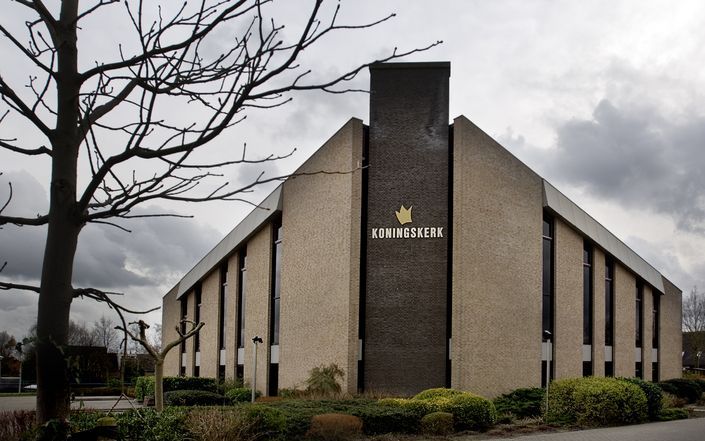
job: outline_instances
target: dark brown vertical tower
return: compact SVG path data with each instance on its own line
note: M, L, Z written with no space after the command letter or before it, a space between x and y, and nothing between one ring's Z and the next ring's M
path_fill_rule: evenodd
M450 62L436 63L392 63L371 66L371 85L367 199L365 324L364 341L364 389L410 394L432 387L445 386L446 357L448 214L449 159L449 126L448 117Z

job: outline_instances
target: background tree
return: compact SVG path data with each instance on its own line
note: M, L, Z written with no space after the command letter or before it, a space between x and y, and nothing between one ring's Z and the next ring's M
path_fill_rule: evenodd
M115 328L115 323L110 319L103 315L93 323L93 328L91 332L95 340L97 345L106 347L110 353L117 353L119 350L120 340L121 338Z
M13 354L15 346L17 342L14 336L11 335L5 331L0 331L0 356L2 356L0 368L0 374L7 376L13 376L17 375L19 365Z
M176 331L179 336L178 338L168 343L161 349L154 347L147 336L145 331L150 327L144 321L132 322L130 328L127 329L118 327L117 329L121 329L133 340L141 345L146 353L150 355L155 361L155 410L160 413L163 409L163 366L166 356L170 350L179 345L184 341L198 334L205 323L203 322L198 323L183 319L181 323L191 327L182 331L182 326L176 326ZM137 333L133 333L132 325L136 325Z
M683 327L684 331L690 334L687 339L689 348L687 348L691 354L693 361L696 357L696 354L700 351L705 353L705 293L698 291L696 286L691 291L683 297L682 309L683 313Z
M68 344L74 346L96 346L98 342L93 333L92 330L88 329L85 324L81 324L71 320L69 321L68 338Z
M199 163L195 153L242 120L246 109L275 107L286 103L289 92L305 90L346 91L335 86L351 79L370 64L360 65L328 78L315 79L301 54L334 31L363 29L391 18L360 25L339 24L339 5L326 15L321 0L312 0L309 17L282 32L283 27L268 15L275 9L270 0L210 0L175 2L95 0L79 7L79 0L64 0L50 8L41 0L15 0L14 4L29 13L25 37L11 33L14 24L0 18L0 32L8 46L24 57L33 68L27 84L12 84L6 75L0 73L0 96L7 110L0 113L0 147L14 153L50 160L49 211L31 218L4 214L13 193L10 185L8 202L0 206L0 225L48 226L39 288L2 281L0 289L29 289L39 293L37 332L37 415L40 423L69 416L68 379L62 348L68 342L71 301L80 295L115 304L105 292L72 286L73 265L79 234L87 223L104 223L128 230L114 220L169 214L134 212L138 205L157 200L196 202L212 200L242 200L242 193L261 183L282 178L261 176L239 188L223 183L211 185L211 179L221 176L214 168L279 159L263 152L253 157L244 150L223 152L218 163ZM91 19L102 13L117 21L121 12L134 33L121 35L137 44L117 44L113 53L103 53L104 59L80 65L78 40L89 41L92 33L104 32L90 27ZM31 125L40 142L16 129L19 119ZM228 35L232 46L219 51L216 36ZM415 49L402 53L394 52L376 61L386 61L419 51ZM79 180L79 163L91 172ZM189 110L177 116L171 110L177 108ZM2 73L14 63L3 63Z

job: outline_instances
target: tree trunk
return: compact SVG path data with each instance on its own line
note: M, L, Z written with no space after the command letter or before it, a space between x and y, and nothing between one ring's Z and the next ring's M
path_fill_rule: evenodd
M158 412L162 412L164 407L163 400L163 365L164 361L162 357L161 359L155 359L155 410Z
M64 353L68 338L69 314L73 297L72 274L77 244L83 221L76 208L77 165L80 142L78 123L80 115L79 103L80 81L78 73L77 35L76 28L78 0L62 0L60 17L55 26L54 44L57 49L57 72L56 76L57 98L56 126L51 135L52 153L52 171L48 227L42 270L41 285L38 306L37 335L37 419L40 424L56 419L61 420L68 418L70 409L69 394L69 373Z

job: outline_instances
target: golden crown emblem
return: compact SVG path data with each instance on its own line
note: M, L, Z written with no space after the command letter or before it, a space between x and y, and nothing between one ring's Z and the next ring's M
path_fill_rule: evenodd
M395 212L397 218L401 225L407 224L412 222L412 213L411 213L413 206L411 206L407 209L405 208L403 204L402 203L400 210Z

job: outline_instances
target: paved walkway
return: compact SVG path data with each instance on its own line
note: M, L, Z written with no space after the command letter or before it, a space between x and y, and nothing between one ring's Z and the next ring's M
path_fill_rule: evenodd
M606 428L569 432L551 433L508 438L494 439L494 441L510 440L519 441L701 441L705 440L705 418L693 418L693 419L635 425L610 428Z
M79 397L74 400L71 405L72 409L77 409L110 410L115 404L118 399L118 396L107 396L103 397L87 397L83 398ZM23 410L34 410L36 406L36 396L18 396L16 397L0 397L0 411ZM129 402L123 397L114 409L117 410L125 410L141 406L133 400Z

